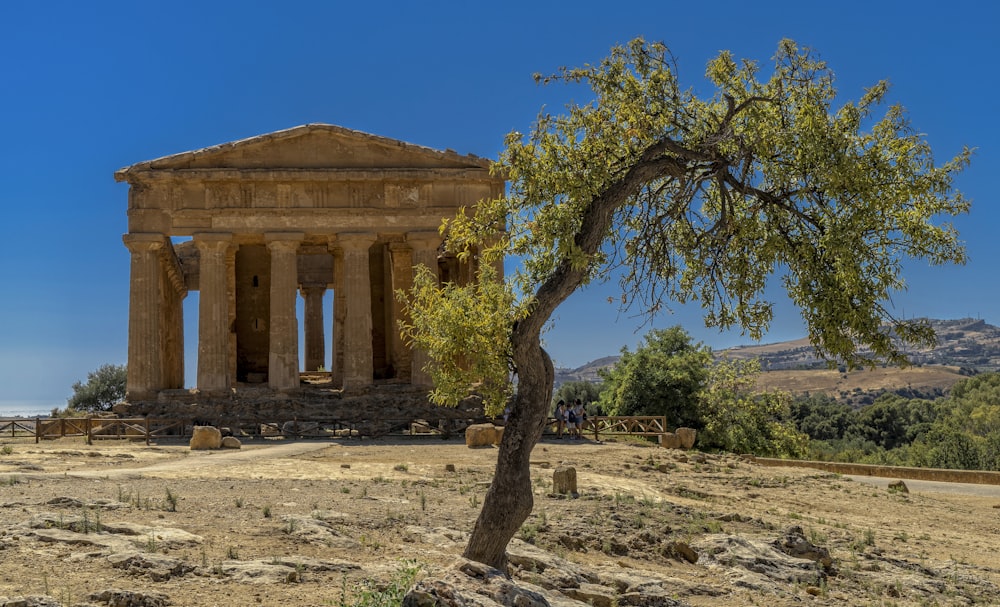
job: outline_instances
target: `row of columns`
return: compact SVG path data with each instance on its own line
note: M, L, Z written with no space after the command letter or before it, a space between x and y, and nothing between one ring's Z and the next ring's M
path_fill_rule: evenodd
M164 234L126 234L123 239L131 254L128 398L134 400L150 398L163 389L183 387L183 326L182 317L183 281L171 280L169 267L174 254L169 240ZM365 387L373 382L372 318L369 249L377 241L373 233L341 233L332 238L334 292L332 380L345 388ZM233 235L226 233L195 233L193 239L200 255L198 357L197 387L204 392L228 391L235 376L230 326L231 322L230 292L232 288ZM298 326L296 315L296 295L298 290L297 253L305 234L297 232L265 233L271 266L268 378L269 387L280 391L299 387ZM435 232L408 233L405 242L389 243L392 292L412 286L413 266L422 264L436 270L440 236ZM301 285L305 300L306 368L319 368L325 355L322 301L325 285ZM403 375L408 366L410 384L430 385L429 376L422 370L427 361L426 352L409 352L393 326L389 348ZM393 320L402 317L403 308L393 299L391 306Z

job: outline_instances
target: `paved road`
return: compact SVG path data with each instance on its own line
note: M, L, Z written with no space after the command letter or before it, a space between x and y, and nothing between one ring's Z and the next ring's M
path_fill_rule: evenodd
M985 497L995 497L1000 498L1000 485L988 485L931 481L908 479L902 479L911 493L945 493L961 495L971 495ZM882 488L887 488L888 484L898 479L856 475L843 475L844 477Z

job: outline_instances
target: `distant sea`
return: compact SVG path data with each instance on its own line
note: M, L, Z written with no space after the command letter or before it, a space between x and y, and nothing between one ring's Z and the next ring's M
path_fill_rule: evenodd
M35 400L25 399L23 400L0 400L0 418L13 417L25 417L48 416L53 408L65 408L66 404L65 400L58 401L46 400Z

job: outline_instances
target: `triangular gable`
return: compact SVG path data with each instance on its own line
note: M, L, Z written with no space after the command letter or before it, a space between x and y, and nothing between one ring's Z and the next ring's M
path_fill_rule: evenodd
M200 169L464 169L484 169L490 166L490 161L471 155L461 155L450 150L441 151L400 141L327 124L308 124L302 126L138 163L115 172L116 181L127 181L130 174L161 170Z

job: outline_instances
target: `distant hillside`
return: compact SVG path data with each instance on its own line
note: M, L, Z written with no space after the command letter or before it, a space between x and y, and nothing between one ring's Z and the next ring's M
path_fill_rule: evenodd
M943 394L956 382L973 373L1000 371L1000 328L979 319L966 318L955 320L930 320L938 336L938 346L927 349L908 349L907 353L914 366L907 369L883 368L846 373L843 369L829 369L826 362L817 356L807 338L770 344L734 347L716 354L739 359L759 358L764 372L760 384L762 388L781 389L796 393L825 393L842 401L858 405L868 403L881 392L889 391L916 396L931 396ZM556 386L569 381L600 381L597 370L612 366L620 357L610 356L595 360L575 369L556 368Z
M938 336L938 346L928 349L905 349L913 365L941 365L952 366L980 372L1000 370L1000 328L989 324L983 320L966 318L955 320L929 320ZM790 370L827 369L827 363L818 356L806 338L797 340L764 345L742 346L724 351L724 355L734 358L759 358L764 369L769 371Z

